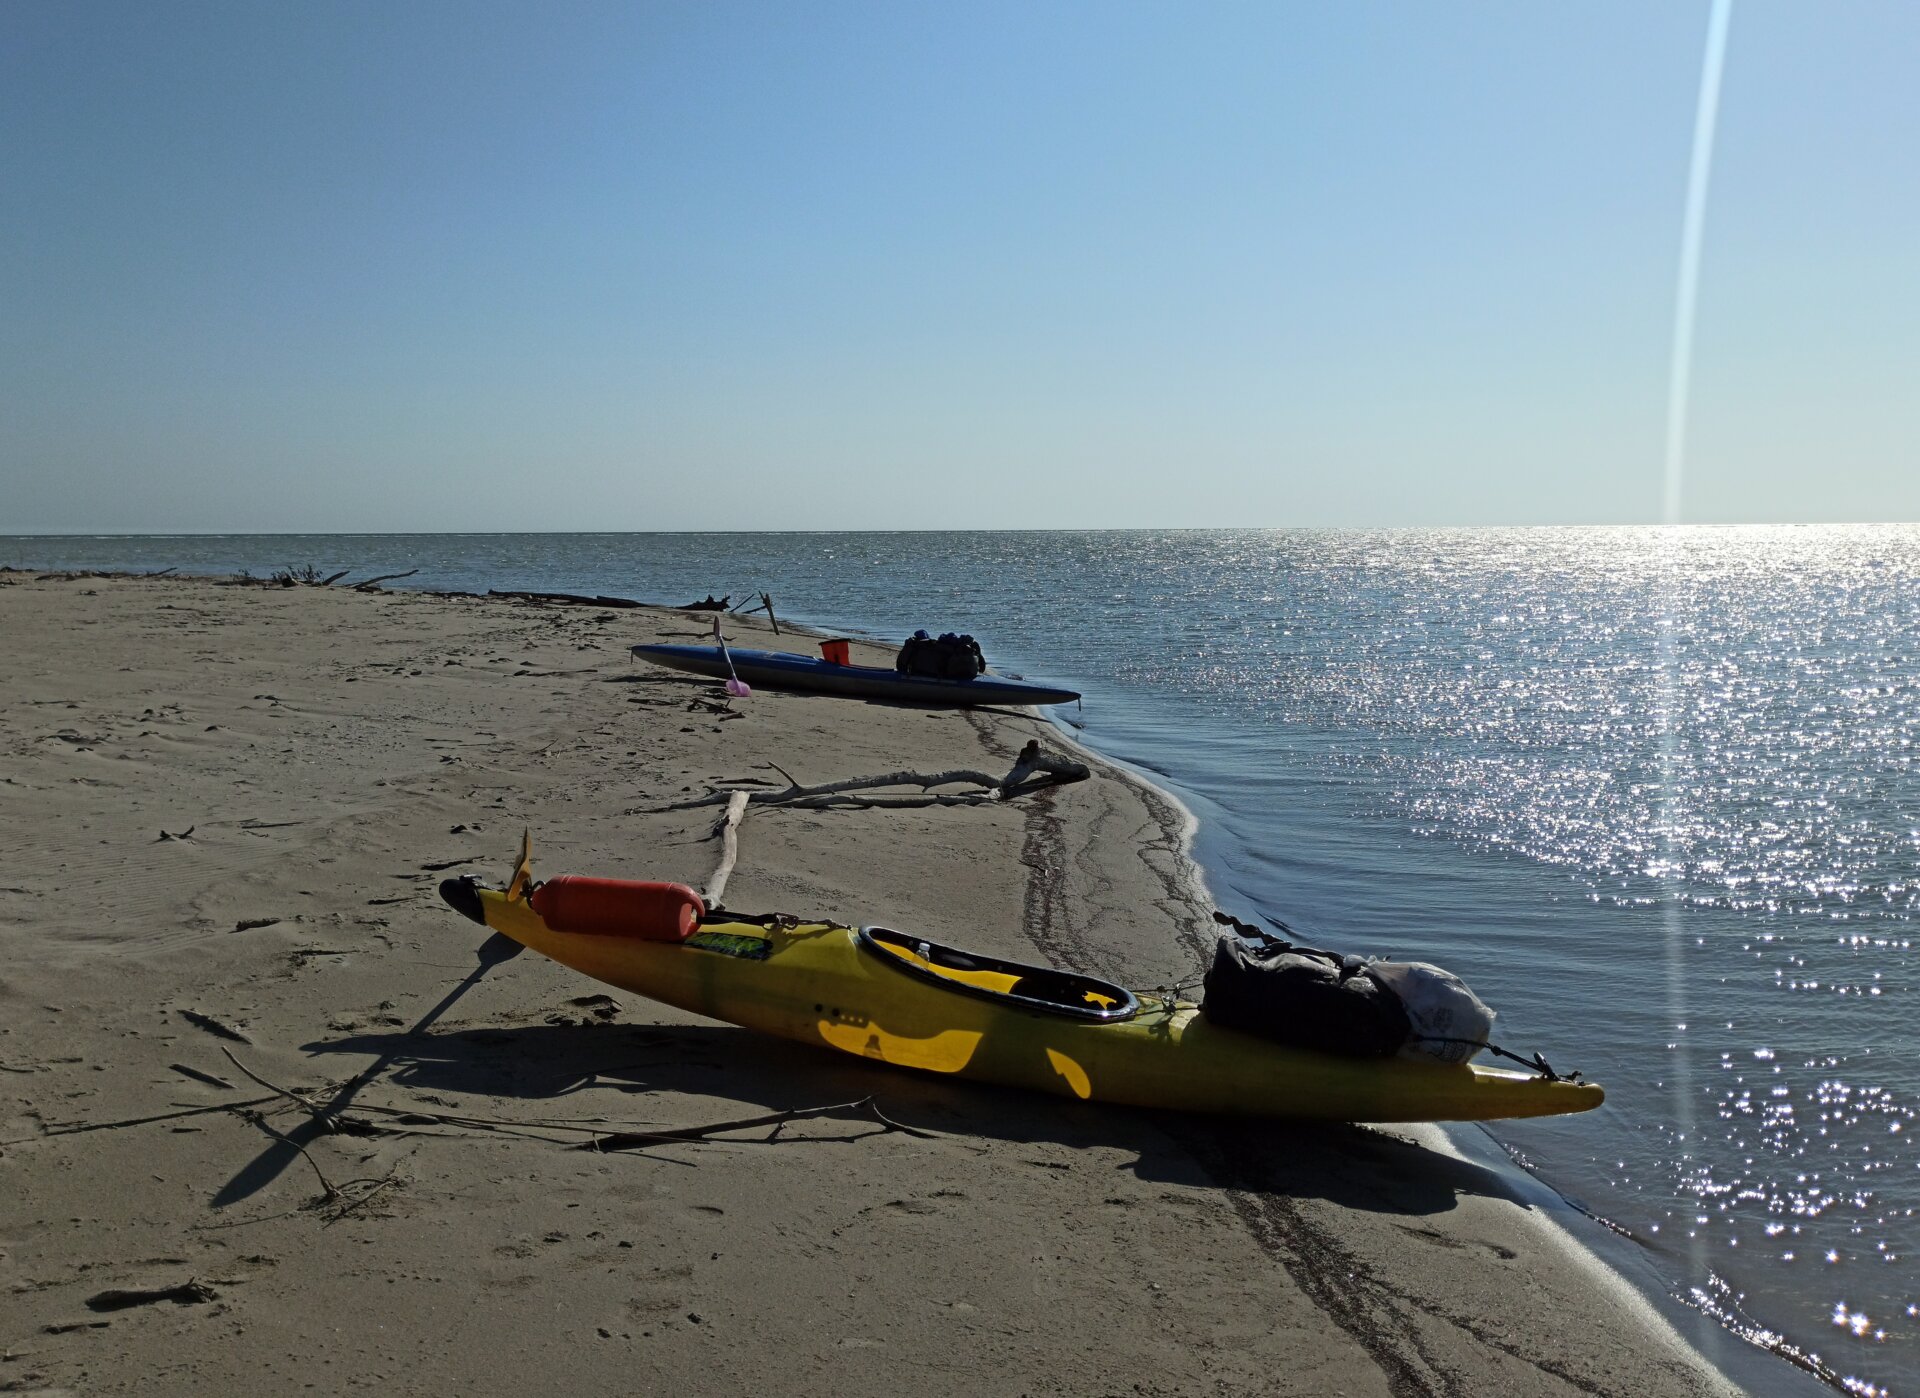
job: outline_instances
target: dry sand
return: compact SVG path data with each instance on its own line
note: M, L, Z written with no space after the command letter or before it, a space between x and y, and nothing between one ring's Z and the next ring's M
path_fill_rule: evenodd
M1054 732L1032 714L934 712L766 692L717 710L718 685L633 665L629 643L697 636L705 617L477 599L0 573L7 666L0 723L0 1178L0 1389L83 1393L436 1392L1564 1394L1731 1393L1643 1304L1568 1247L1554 1219L1427 1131L1232 1123L1093 1107L897 1072L756 1037L604 989L530 953L477 974L479 933L434 896L447 871L503 876L525 825L541 871L706 881L718 858L710 810L661 810L726 778L822 781L896 769L1005 768L1022 741ZM727 905L918 928L939 939L1151 985L1190 975L1209 940L1176 806L1118 771L1100 767L1092 779L1013 806L878 811L756 810L745 822ZM924 1139L842 1114L641 1151L597 1155L538 1138L542 1120L682 1128L869 1098ZM223 1051L274 1085L422 1114L402 1133L313 1135L303 1109L256 1086ZM205 1298L93 1310L99 1293L192 1282ZM449 1115L525 1125L528 1135L445 1125ZM759 629L733 618L729 634L763 645Z

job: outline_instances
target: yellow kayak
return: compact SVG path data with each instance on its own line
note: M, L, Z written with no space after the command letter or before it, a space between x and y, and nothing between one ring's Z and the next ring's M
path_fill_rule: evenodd
M1600 1086L1468 1064L1342 1057L1294 1049L1212 1024L1189 1002L1126 989L1089 977L963 952L889 929L706 912L696 895L680 886L577 879L531 884L524 857L507 890L486 889L470 879L449 879L439 890L449 905L474 920L599 981L682 1009L749 1029L898 1066L1084 1099L1163 1109L1362 1122L1483 1120L1589 1111L1605 1099ZM639 912L622 922L621 890L643 890Z

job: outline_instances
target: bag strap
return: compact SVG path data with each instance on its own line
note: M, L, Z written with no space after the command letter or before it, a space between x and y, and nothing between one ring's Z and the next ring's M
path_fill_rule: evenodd
M1217 924L1231 928L1243 937L1268 950L1290 952L1327 960L1340 970L1343 980L1365 971L1364 958L1300 944L1217 909L1211 915ZM1290 934L1294 930L1276 917L1273 922Z

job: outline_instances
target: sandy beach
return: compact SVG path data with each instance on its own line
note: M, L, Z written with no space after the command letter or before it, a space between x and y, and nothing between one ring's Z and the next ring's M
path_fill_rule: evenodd
M633 664L633 642L701 639L711 622L699 613L184 579L0 574L0 629L10 652L0 716L0 1104L0 1391L87 1393L524 1392L1458 1395L1734 1393L1647 1305L1567 1240L1566 1217L1453 1152L1438 1130L1230 1122L1101 1108L904 1073L800 1049L619 994L531 954L482 967L479 934L435 896L449 872L503 879L526 828L539 870L706 883L720 858L712 808L671 808L741 778L810 784L898 770L1005 769L1031 737L1060 750L1053 726L1022 711L940 712L762 691L728 706L718 684ZM1091 779L1014 803L882 810L754 810L742 825L727 906L919 929L934 939L1150 986L1192 975L1213 938L1179 807L1122 771L1098 764ZM596 1129L679 1132L869 1099L904 1132L849 1109L611 1154L576 1148ZM342 1095L375 1132L317 1135L293 1094L324 1102ZM803 651L812 641L730 616L729 640Z

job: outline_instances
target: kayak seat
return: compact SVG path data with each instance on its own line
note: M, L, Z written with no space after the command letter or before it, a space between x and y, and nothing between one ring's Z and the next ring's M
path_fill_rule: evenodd
M1134 994L1122 987L1089 976L962 951L883 927L868 926L856 933L858 945L892 968L955 991L1038 1012L1103 1022L1121 1022L1132 1018L1140 1008Z

